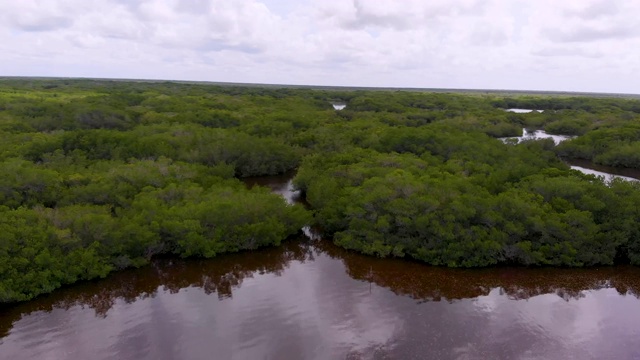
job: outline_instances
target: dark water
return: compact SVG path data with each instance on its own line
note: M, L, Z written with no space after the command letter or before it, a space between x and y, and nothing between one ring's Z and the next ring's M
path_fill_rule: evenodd
M570 168L586 173L604 177L608 181L615 177L630 181L635 181L640 180L640 169L623 168L619 168L596 164L587 160L575 159L567 160L567 163L572 167Z
M504 268L473 270L435 268L408 261L372 258L345 251L326 241L302 238L287 242L281 247L224 256L209 260L158 260L148 267L118 273L104 280L72 286L31 302L0 310L0 359L640 359L640 268L622 267L577 270ZM295 195L286 177L278 179L248 180L248 185L268 185L292 199Z
M282 196L289 204L298 203L308 205L300 195L298 191L295 191L292 183L292 179L295 175L295 171L291 171L284 174L276 176L253 177L243 179L244 184L249 188L256 186L268 187L272 192Z

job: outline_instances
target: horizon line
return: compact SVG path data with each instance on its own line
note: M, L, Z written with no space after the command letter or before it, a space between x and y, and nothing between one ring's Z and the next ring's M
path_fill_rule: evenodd
M271 88L297 88L304 89L356 91L360 90L377 91L399 91L422 92L437 92L442 93L446 92L461 93L488 93L499 94L510 93L552 95L567 95L617 97L623 97L640 98L640 93L626 93L604 92L582 91L558 90L544 90L532 89L528 90L508 89L455 88L404 87L390 86L362 86L340 85L320 85L298 84L268 83L250 83L221 81L199 80L159 79L147 79L96 77L77 77L55 76L6 76L0 75L0 80L11 79L60 80L83 80L125 82L171 83L194 84L205 84L223 86L258 87Z

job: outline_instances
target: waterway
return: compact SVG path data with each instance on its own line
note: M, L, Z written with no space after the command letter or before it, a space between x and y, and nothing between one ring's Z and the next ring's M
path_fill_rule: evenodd
M435 359L640 359L640 268L623 266L585 269L548 269L498 268L469 270L438 268L400 259L379 259L346 251L315 235L314 239L305 236L285 242L284 246L221 256L210 260L157 259L149 266L117 273L107 279L70 286L30 302L0 309L0 359ZM289 175L247 180L247 186L268 186L291 202L300 201L300 195L292 188Z
M617 178L628 181L640 181L640 169L623 168L619 168L596 164L587 160L576 159L572 159L567 161L572 169L580 171L584 173L603 177L607 182Z
M544 110L523 109L520 108L509 108L511 109L506 109L504 110L508 112L521 113L530 113L536 111L534 112L542 113Z
M584 173L603 177L606 182L610 181L617 178L627 181L640 181L640 170L636 169L632 169L618 168L596 164L587 160L575 159L566 159L567 164L573 169ZM519 143L522 141L529 140L543 139L550 138L557 145L564 141L574 138L574 136L560 135L549 134L542 130L529 131L524 128L522 136L516 137L510 137L500 138L504 143L508 143L512 141Z
M517 137L510 137L500 138L503 142L514 141L518 143L522 141L529 140L544 139L549 138L553 140L556 145L557 145L563 141L573 138L573 136L560 135L548 134L543 130L539 130L529 131L523 128L522 130L523 132L521 136Z

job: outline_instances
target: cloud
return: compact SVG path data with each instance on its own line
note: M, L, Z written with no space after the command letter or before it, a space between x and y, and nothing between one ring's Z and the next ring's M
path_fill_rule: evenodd
M552 57L582 57L595 59L604 57L604 54L599 52L593 51L589 51L581 48L571 47L546 47L539 50L536 50L532 52L535 56Z
M401 2L353 0L349 2L332 0L325 2L318 6L319 18L325 20L332 20L341 28L347 30L360 30L370 28L380 28L401 31L413 30L427 26L436 25L445 18L453 16L461 16L470 15L475 16L482 15L487 2L476 0L453 0L449 1L437 0L427 2L415 0L408 0Z
M565 2L559 3L549 1L537 14L535 20L545 24L540 31L542 37L556 43L582 43L608 41L623 41L640 37L640 22L636 15L640 10L640 4L634 1L612 1L594 0L580 1L570 0Z
M588 2L585 6L581 6L568 9L564 11L566 15L578 17L582 19L589 20L595 19L603 17L612 16L619 14L619 8L616 2L607 0L596 1L590 4Z
M580 26L569 30L547 29L545 32L549 37L552 40L556 42L588 42L613 39L622 40L640 36L640 32L639 30L624 24L612 26L600 27Z
M18 2L7 2L0 5L0 14L4 14L4 22L16 29L29 32L38 32L53 31L70 27L74 22L67 12L67 8L53 1L41 0L43 1L31 0L25 0Z
M509 37L507 33L501 29L494 27L489 24L478 24L474 31L470 34L469 39L470 45L481 46L499 46L506 45L509 39Z
M39 17L26 15L28 16L20 16L14 20L14 24L20 29L27 31L48 31L70 27L72 23L71 19L59 16Z
M640 75L633 75L640 65L640 54L633 50L640 47L640 3L632 0L605 1L601 0L541 0L534 2L522 0L408 0L404 1L378 0L189 0L25 0L0 2L0 58L3 62L3 75L17 75L149 77L170 79L370 86L527 88L572 90L640 92ZM575 71L586 71L578 82L560 82L555 80ZM537 74L519 77L524 81L516 81L511 74ZM588 60L575 67L575 58ZM569 89L566 84L579 84Z
M416 14L409 14L396 7L386 8L382 8L373 2L364 2L360 0L353 0L353 11L348 14L343 14L341 21L343 28L352 30L363 29L369 27L373 27L388 28L401 31L411 28L412 24Z

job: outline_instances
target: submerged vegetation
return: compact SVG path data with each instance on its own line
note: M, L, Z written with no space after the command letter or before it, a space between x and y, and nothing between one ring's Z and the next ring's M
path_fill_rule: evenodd
M601 179L572 170L560 158L580 158L607 165L640 169L640 101L617 98L526 96L347 90L325 90L222 86L195 84L77 80L4 80L0 87L0 303L26 300L76 281L104 277L111 271L146 264L156 255L211 257L224 253L278 244L303 226L316 222L328 237L345 248L379 256L405 256L436 265L471 267L505 264L571 266L609 265L624 261L640 266L640 184L618 180L605 184ZM278 174L298 168L295 184L306 196L312 211L293 206L262 188L247 189L238 178ZM556 147L551 139L506 144L495 138L520 135L523 128L545 130L550 133L579 136ZM524 108L544 110L525 114L505 112L504 108ZM348 104L344 110L333 110L332 101Z

